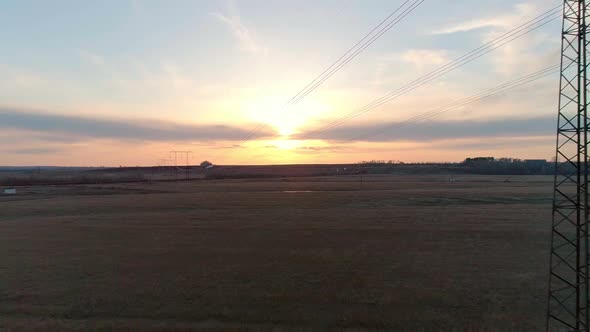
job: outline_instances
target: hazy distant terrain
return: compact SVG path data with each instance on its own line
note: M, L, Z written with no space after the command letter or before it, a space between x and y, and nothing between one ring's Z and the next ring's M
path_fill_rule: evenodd
M191 166L100 167L53 167L49 166L9 167L0 167L0 186L13 186L67 184L98 184L132 182L169 181L173 180L230 179L301 177L322 176L340 176L382 174L405 175L423 175L442 174L451 175L464 174L509 175L548 175L553 174L553 164L542 160L523 160L507 158L495 159L491 158L467 158L465 162L459 163L424 163L418 164L382 162L366 162L351 164L306 164L284 165L217 165L209 167Z
M131 183L19 187L16 196L0 196L0 329L6 331L34 330L43 331L129 331L187 331L197 329L212 331L252 331L274 329L278 331L316 331L330 329L424 331L448 330L541 331L544 322L552 176L526 176L428 175L414 176L382 175L350 175L346 176L261 179L147 182Z

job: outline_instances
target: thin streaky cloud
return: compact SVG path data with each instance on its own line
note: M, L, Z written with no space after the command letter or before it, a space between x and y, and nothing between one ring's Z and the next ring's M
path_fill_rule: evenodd
M449 34L461 32L466 32L474 30L479 29L494 27L499 27L503 28L507 27L507 19L500 17L495 17L497 18L480 19L468 21L464 22L441 29L442 30L433 31L432 34L436 35Z
M41 134L55 136L60 140L81 141L92 139L112 139L138 141L203 141L226 140L232 141L239 140L249 129L236 126L211 124L187 125L155 120L141 119L120 119L76 116L7 108L0 108L0 129L32 131ZM257 139L274 135L270 132L258 132ZM51 140L47 135L46 139Z
M518 23L542 11L550 5L538 3L541 1L534 2L530 1L528 2L516 4L513 9L505 12L509 12L511 14L504 14L488 16L467 20L460 22L451 24L438 30L431 31L431 35L454 34L452 33L468 32L481 29L495 28L506 29L513 27Z
M430 120L393 128L380 132L384 127L379 124L364 124L335 127L320 134L317 138L328 142L350 142L351 137L363 137L356 141L378 142L413 141L433 141L445 139L479 138L500 137L510 136L510 137L550 135L555 127L555 118L553 115L519 119L509 118L482 120ZM381 134L370 135L365 137L363 135L377 132ZM306 133L299 135L304 138ZM301 138L297 135L294 139Z
M52 147L50 148L34 148L16 149L10 150L6 152L22 155L33 155L46 154L50 154L59 152L63 151L63 148Z
M448 55L448 51L441 49L410 49L405 51L396 53L386 54L378 57L378 64L384 66L391 64L399 64L400 62L412 64L416 68L420 69L426 66L440 65L445 64L451 61L451 59Z
M226 14L217 12L210 13L210 15L214 17L227 26L238 41L239 47L242 51L253 54L265 54L268 52L267 48L260 44L255 38L252 31L244 24L238 11L233 3L229 3L229 13Z

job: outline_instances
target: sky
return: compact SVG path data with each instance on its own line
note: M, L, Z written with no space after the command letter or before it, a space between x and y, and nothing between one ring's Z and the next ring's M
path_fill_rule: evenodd
M554 0L505 0L483 1L459 0L427 0L295 105L287 102L405 1L401 0L302 0L298 1L234 0L152 0L56 1L0 0L0 165L126 166L171 164L171 150L189 150L191 164L207 160L218 164L352 163L367 160L392 160L409 162L460 161L469 156L485 156L550 159L554 152L559 74L555 73L523 86L400 127L404 121L559 63L561 21L557 18L546 25L389 102L349 119L343 117L460 57L561 3Z

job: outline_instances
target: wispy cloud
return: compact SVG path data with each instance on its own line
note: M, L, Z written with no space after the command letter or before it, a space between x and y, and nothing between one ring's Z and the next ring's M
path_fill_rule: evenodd
M264 46L254 37L254 33L243 23L240 15L235 5L230 1L228 8L228 13L224 13L214 12L209 14L216 18L221 22L228 26L232 33L238 41L240 49L245 52L258 55L268 53L268 49Z
M490 57L495 72L505 76L510 76L530 71L534 69L548 66L557 63L559 58L559 39L557 34L548 35L541 30L531 31L523 38L517 38L495 50ZM463 21L450 23L442 28L431 32L433 34L449 34L467 32L477 32L482 44L495 41L512 29L519 27L525 22L554 7L556 3L552 0L528 0L514 4L510 10L503 10L501 14L492 14ZM555 24L558 24L556 19Z
M86 62L97 66L103 66L105 65L105 61L103 57L102 56L84 49L78 49L77 52L81 59Z
M524 21L522 19L532 15L543 8L539 1L537 1L533 4L532 2L526 3L520 3L515 5L513 10L509 11L511 14L499 14L482 17L459 22L452 23L438 30L432 31L432 34L447 34L472 31L474 30L488 28L509 28L515 26L516 23Z
M7 152L16 154L29 155L49 154L53 153L60 152L64 149L61 148L54 147L50 148L33 148L15 149L7 151Z
M539 136L525 136L495 137L491 137L483 141L476 139L462 139L442 141L430 145L433 148L449 149L458 150L481 150L488 149L511 148L516 148L525 149L530 148L536 145L549 146L553 144L555 139L554 135L541 135ZM550 148L546 152L551 153Z
M414 123L407 126L384 130L382 134L358 139L362 141L381 142L406 141L433 141L449 139L500 137L543 136L552 134L555 127L555 116L550 116L525 119L512 119L508 118L489 120L436 120ZM330 141L347 141L355 137L362 137L369 133L374 133L384 128L383 124L365 124L336 127L320 134L317 138ZM307 135L302 132L302 136Z
M460 32L465 32L474 30L479 29L493 27L505 27L509 24L505 17L493 17L489 18L479 19L474 20L457 23L457 24L445 27L439 30L433 31L432 34L450 34Z
M17 129L35 132L44 135L46 140L51 140L54 135L57 141L81 141L89 139L107 139L149 141L194 141L239 140L250 131L246 128L224 125L185 125L169 122L151 120L131 119L92 118L33 111L25 111L7 108L0 108L0 128L11 130ZM274 135L269 132L259 131L254 135L254 139Z
M379 65L385 66L391 63L397 63L402 62L410 64L419 69L426 67L440 65L447 63L451 60L448 55L448 51L439 49L410 49L402 52L383 55L378 58Z

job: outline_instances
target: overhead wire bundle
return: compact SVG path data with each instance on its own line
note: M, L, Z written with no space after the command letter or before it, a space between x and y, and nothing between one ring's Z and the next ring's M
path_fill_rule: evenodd
M406 17L422 4L425 0L406 0L391 12L376 26L366 34L355 44L303 88L287 101L285 106L291 106L295 105L323 84L327 80L353 60L361 53L386 33L402 21ZM267 123L261 122L256 127L251 130L237 143L233 146L239 146L252 138L258 131L267 126Z
M477 59L509 43L534 31L546 25L560 17L560 10L561 6L557 6L524 23L475 49L448 63L381 97L319 128L314 130L307 134L301 139L310 139L316 137L320 134L345 122L373 110L378 107L402 96L428 83L472 62Z
M441 77L470 63L499 48L534 31L535 31L561 17L561 5L554 7L523 23L484 44L445 64L438 68L365 105L316 129L297 138L297 140L303 140L316 139L329 130L340 125L345 122L371 111ZM299 97L303 94L307 95L305 91L319 82L321 82L321 77L332 70L333 64L297 94L289 102L297 101ZM403 6L408 2L407 1L401 5ZM348 52L341 59L345 57Z
M466 98L462 99L414 116L404 120L391 122L381 127L345 140L338 140L342 143L346 143L362 141L388 132L392 130L410 125L437 116L441 114L459 109L467 105L493 97L539 80L559 72L560 65L553 65L511 81L502 84L490 89L481 92ZM268 153L257 155L257 158L266 157ZM566 67L572 63L563 65Z
M360 141L386 133L393 129L402 127L437 116L441 114L459 109L466 105L475 103L483 100L509 91L559 72L559 65L553 65L532 73L520 78L503 84L463 99L459 100L412 117L405 120L392 122L380 128L359 136L347 140L344 142L356 141Z

